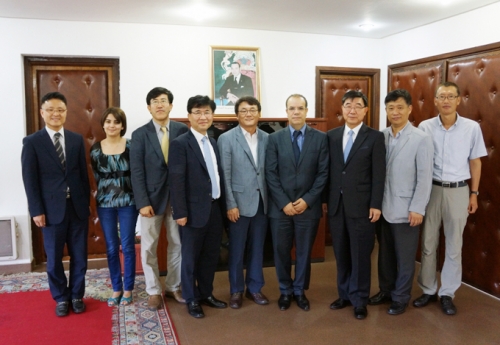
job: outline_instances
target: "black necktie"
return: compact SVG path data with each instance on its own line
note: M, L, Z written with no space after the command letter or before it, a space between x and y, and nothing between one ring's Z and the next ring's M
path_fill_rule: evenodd
M299 137L302 133L299 131L295 130L293 134L294 139L292 145L294 153L296 163L298 163L299 158L300 154L300 149L298 145L298 139Z
M60 141L61 135L60 133L55 133L54 138L55 138L55 142L54 143L57 154L63 167L64 169L65 167L65 158L63 149Z

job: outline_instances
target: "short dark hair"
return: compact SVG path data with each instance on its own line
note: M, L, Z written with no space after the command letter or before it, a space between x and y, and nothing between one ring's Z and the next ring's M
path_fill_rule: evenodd
M52 99L57 99L61 101L67 106L67 102L66 98L62 93L56 92L51 92L46 94L41 98L40 103L40 107L41 107L43 103Z
M151 100L154 99L163 94L167 95L170 104L174 103L173 102L173 98L174 100L173 94L168 89L161 87L156 87L149 91L149 93L147 95L146 100L148 105L150 105Z
M460 91L459 87L456 83L448 81L440 83L436 89L436 91L435 95L437 95L437 92L440 87L455 87L455 88L457 92L457 96L460 96Z
M187 109L188 113L191 113L192 109L206 106L210 106L212 112L215 112L216 106L215 102L207 96L197 95L190 98L189 99L187 105Z
M368 100L366 96L362 92L354 90L349 90L343 96L341 101L342 105L346 102L345 101L349 99L360 98L362 99L365 107L369 106L368 105Z
M101 127L104 127L104 124L106 119L109 114L112 114L118 122L118 123L122 124L123 128L120 132L120 136L122 136L126 133L127 125L126 115L122 109L118 107L108 107L104 112L101 117L100 121Z
M286 101L286 107L287 109L289 99L292 98L301 98L305 101L305 105L306 109L308 107L308 103L306 98L303 95L299 94L293 94L289 96Z
M238 113L239 107L241 103L245 102L252 106L252 105L256 105L258 108L259 113L261 110L261 105L259 101L254 97L250 96L246 96L238 99L237 103L236 101L234 108L235 112L236 115Z
M410 94L407 90L403 89L396 89L390 92L389 92L385 98L384 103L386 105L390 102L396 101L400 98L401 98L405 101L408 106L412 105L412 98Z

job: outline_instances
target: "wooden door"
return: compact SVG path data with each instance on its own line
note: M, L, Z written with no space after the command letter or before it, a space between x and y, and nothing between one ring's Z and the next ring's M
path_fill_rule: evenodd
M45 125L39 111L40 107L40 98L47 93L57 91L65 95L68 102L67 106L68 110L65 128L82 135L84 139L87 155L87 163L89 178L91 182L91 213L89 221L88 254L89 258L105 257L106 250L104 238L97 216L95 199L96 189L89 158L89 150L94 143L103 139L105 135L100 125L100 116L108 106L119 106L119 59L67 58L24 56L25 78L27 135L42 129ZM46 262L41 229L36 226L32 220L32 231L33 253L36 264Z
M345 68L335 67L316 67L316 118L326 118L326 131L345 125L344 124L341 99L348 90L355 90L363 93L367 96L369 110L365 118L364 123L368 126L377 129L379 128L379 109L380 87L380 69ZM325 221L325 245L332 245L332 241L328 225L328 217L326 214Z

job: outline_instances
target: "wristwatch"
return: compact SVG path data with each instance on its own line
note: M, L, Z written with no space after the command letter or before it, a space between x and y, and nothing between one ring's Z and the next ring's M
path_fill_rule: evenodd
M479 192L477 191L470 191L470 194L475 194L477 197L479 194Z

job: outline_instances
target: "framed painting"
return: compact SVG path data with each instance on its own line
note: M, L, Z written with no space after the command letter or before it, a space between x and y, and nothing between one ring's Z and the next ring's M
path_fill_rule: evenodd
M210 52L211 82L212 97L217 106L215 114L222 115L235 114L234 109L234 105L237 100L244 96L253 96L260 101L260 55L259 48L251 47L241 47L211 46Z

